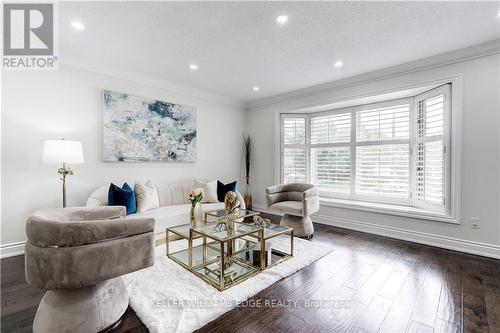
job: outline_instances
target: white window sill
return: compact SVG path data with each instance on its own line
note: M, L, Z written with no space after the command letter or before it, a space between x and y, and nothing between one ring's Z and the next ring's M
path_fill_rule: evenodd
M325 206L362 211L382 214L399 216L417 219L421 219L454 224L460 224L460 221L456 217L444 214L441 214L418 208L413 207L390 204L368 202L322 197L320 197L320 205Z

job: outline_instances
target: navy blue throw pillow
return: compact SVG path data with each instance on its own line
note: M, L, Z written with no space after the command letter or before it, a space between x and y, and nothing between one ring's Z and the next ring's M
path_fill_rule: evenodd
M136 208L136 201L135 194L132 188L125 182L122 188L121 188L112 183L111 183L109 188L108 195L108 204L111 206L125 206L127 215L131 214L136 213L137 209Z
M225 184L221 183L223 182L217 181L217 191L218 201L223 202L226 194L230 191L236 192L236 187L237 181L232 182L232 183Z

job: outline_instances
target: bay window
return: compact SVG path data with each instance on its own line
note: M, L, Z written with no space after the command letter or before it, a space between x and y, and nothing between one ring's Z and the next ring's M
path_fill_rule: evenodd
M450 132L450 83L412 97L317 113L299 114L281 114L281 181L285 183L298 182L313 183L319 187L321 196L362 202L393 204L423 209L442 214L447 212L446 200L449 195L450 175L450 157L447 149Z

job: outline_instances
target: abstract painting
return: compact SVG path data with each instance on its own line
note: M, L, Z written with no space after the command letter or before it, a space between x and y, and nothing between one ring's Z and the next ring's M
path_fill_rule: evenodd
M123 93L108 90L104 90L103 95L103 153L104 161L171 161L194 162L196 158L196 109L192 107L139 97Z

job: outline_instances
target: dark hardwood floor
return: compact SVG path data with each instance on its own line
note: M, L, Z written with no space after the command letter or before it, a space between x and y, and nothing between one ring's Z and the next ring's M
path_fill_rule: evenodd
M297 307L238 307L202 328L199 332L422 332L500 332L500 261L422 245L316 224L313 242L333 244L336 250L293 275L278 282L254 296L251 300L268 300L297 301ZM24 256L19 256L1 260L1 332L31 332L31 325L43 292L27 286L24 277ZM120 323L108 332L148 332L130 307Z

